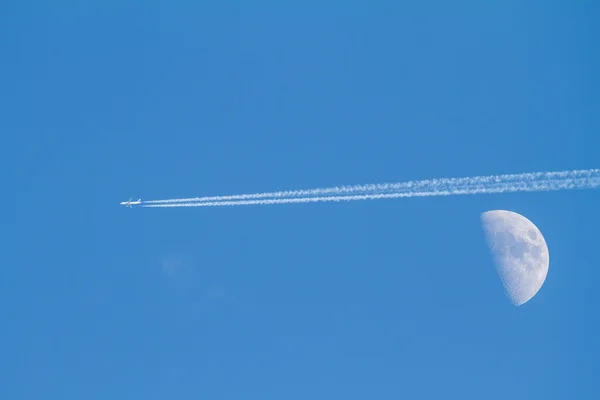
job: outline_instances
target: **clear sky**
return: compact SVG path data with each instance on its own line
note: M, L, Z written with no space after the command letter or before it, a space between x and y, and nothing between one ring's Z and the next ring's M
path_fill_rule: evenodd
M115 1L58 2L5 0L0 5L0 124L4 187L3 265L0 269L0 399L287 399L597 399L600 349L597 232L600 222L599 191L581 191L228 208L126 209L118 204L124 200L203 196L444 177L600 167L599 5L597 1L425 1L419 2ZM521 212L541 229L550 248L550 269L544 286L532 300L517 309L504 295L484 239L479 214L495 208Z

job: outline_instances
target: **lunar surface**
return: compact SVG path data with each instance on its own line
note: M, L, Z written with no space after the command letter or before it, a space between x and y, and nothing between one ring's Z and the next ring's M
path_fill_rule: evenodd
M502 281L506 295L514 305L519 306L530 300L541 288L546 278L549 265L549 254L547 245L541 232L531 221L519 214L510 211L500 210L493 210L481 214L481 219L487 242L495 264L497 273Z

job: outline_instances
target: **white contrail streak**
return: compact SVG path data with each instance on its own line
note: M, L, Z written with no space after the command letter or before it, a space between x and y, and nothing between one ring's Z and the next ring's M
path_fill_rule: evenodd
M449 178L392 184L356 186L350 187L351 191L340 191L345 187L322 189L317 189L306 191L291 191L286 193L296 193L293 197L285 197L279 194L287 192L273 192L278 195L268 198L268 193L249 195L207 197L198 199L215 199L217 200L191 201L187 199L176 199L167 201L142 204L142 207L164 208L181 207L203 207L260 205L298 203L331 202L400 198L463 195L526 192L536 192L581 189L591 189L600 187L600 169L556 172L528 173L524 174L487 176L464 178ZM297 193L332 193L333 195L309 196ZM218 200L224 197L235 199L233 200ZM350 193L345 195L337 195L337 193Z
M142 204L158 204L204 202L215 202L235 200L243 200L273 198L308 197L316 197L334 195L341 195L394 192L407 192L415 190L424 190L430 188L453 187L457 185L476 184L488 184L558 179L558 180L596 177L600 176L600 169L563 171L553 172L543 172L497 175L454 178L445 178L403 182L399 183L388 183L333 187L304 190L296 190L234 195L187 198L143 201Z
M441 191L445 188L450 188L466 185L487 185L515 183L555 180L559 181L572 179L600 177L600 169L566 171L554 172L544 172L502 175L482 176L459 178L447 178L405 182L333 187L334 188L322 188L306 190L284 191L262 193L220 196L144 201L143 204L157 204L207 202L217 202L235 200L245 200L271 198L310 197L321 197L325 195L337 195L364 194L368 193L379 194L390 192L396 193L405 192Z

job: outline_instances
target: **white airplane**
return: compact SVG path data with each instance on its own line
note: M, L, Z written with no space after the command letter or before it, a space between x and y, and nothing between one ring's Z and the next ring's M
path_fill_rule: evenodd
M122 202L121 201L120 205L124 205L127 207L131 208L133 204L134 205L138 205L141 204L141 199L139 199L136 201L132 201L132 198L129 199L131 200Z

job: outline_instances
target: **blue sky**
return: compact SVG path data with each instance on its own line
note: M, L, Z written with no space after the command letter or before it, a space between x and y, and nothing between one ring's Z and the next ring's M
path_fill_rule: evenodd
M600 219L598 191L540 193L234 208L125 209L117 204L130 197L148 199L228 194L444 177L599 167L598 7L595 1L399 2L169 2L149 1L27 2L7 0L0 7L0 125L5 194L4 264L0 271L0 399L287 399L328 398L597 399L599 346L597 229ZM530 218L544 234L550 250L550 270L544 286L530 302L516 309L504 296L485 243L478 215L490 209L509 209Z

